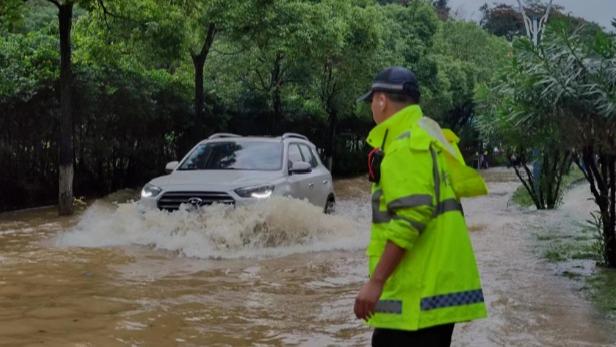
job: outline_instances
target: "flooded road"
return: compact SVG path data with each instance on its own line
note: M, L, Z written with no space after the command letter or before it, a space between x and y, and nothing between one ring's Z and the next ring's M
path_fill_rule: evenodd
M80 215L69 218L58 218L52 208L0 215L0 346L367 346L372 331L354 318L352 306L355 295L366 278L366 260L362 252L367 243L370 213L368 186L362 178L337 182L338 202L336 216L323 216L318 209L297 201L275 200L265 205L233 210L219 206L196 213L139 212L134 205L126 204L116 207L108 201L97 202ZM522 210L507 204L517 184L510 172L498 169L487 172L491 194L486 197L463 201L481 271L490 319L456 326L453 346L615 346L614 327L570 286L567 279L557 275L535 250L531 230L569 218L568 211L581 209L576 205L559 211L543 213Z

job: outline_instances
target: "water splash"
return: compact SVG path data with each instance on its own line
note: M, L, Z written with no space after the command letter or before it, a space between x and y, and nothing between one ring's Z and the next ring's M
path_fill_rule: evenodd
M339 203L337 215L324 215L321 209L303 201L286 198L272 198L261 203L237 208L221 205L203 207L196 211L181 209L172 213L158 210L141 212L136 202L114 205L97 202L85 211L74 228L58 236L55 244L62 246L97 247L139 245L176 252L185 256L203 258L230 258L272 256L279 256L297 253L331 250L352 250L365 248L368 238L368 225L365 217L367 208L355 203Z

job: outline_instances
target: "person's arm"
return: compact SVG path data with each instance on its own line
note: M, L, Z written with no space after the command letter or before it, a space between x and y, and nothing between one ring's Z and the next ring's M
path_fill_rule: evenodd
M379 299L384 285L388 278L394 271L405 254L406 250L398 246L389 240L374 272L370 279L362 288L356 298L354 307L354 311L357 318L367 320L374 312L375 306Z
M387 280L395 271L406 252L412 251L413 246L431 219L434 209L434 194L435 190L433 182L434 170L431 153L427 149L414 151L404 149L388 153L381 166L381 188L383 192L382 198L387 207L387 211L393 218L385 224L381 224L380 236L386 240L385 248L369 280L362 288L356 298L354 311L358 319L369 319L375 312L376 305L380 298Z

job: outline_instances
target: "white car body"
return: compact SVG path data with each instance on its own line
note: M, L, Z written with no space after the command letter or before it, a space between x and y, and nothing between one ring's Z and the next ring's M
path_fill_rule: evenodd
M289 133L277 138L259 137L246 137L230 134L215 134L197 144L181 161L168 163L166 169L170 174L153 179L144 187L139 202L142 207L169 210L177 210L180 204L188 204L196 207L218 203L231 204L238 206L254 203L272 196L283 196L306 200L312 204L323 208L325 212L332 212L335 200L332 177L329 171L320 160L315 146L302 135ZM257 148L259 155L265 155L264 162L269 160L267 169L219 168L228 163L249 167L263 165L256 156L249 156L251 148ZM230 145L233 153L221 158L215 169L203 168L208 166L220 152L224 153ZM280 165L273 167L276 156L280 156ZM269 148L276 149L272 153Z

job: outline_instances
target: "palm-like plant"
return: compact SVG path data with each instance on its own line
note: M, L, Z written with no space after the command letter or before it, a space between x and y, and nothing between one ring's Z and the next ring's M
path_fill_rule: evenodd
M506 97L496 105L505 113L508 126L517 128L517 132L555 149L571 151L577 164L585 175L601 214L603 245L603 256L605 263L611 267L616 267L616 60L616 38L606 33L597 33L591 38L582 29L572 32L563 23L549 27L541 44L536 48L527 41L521 41L516 44L517 55L504 83L494 91Z

